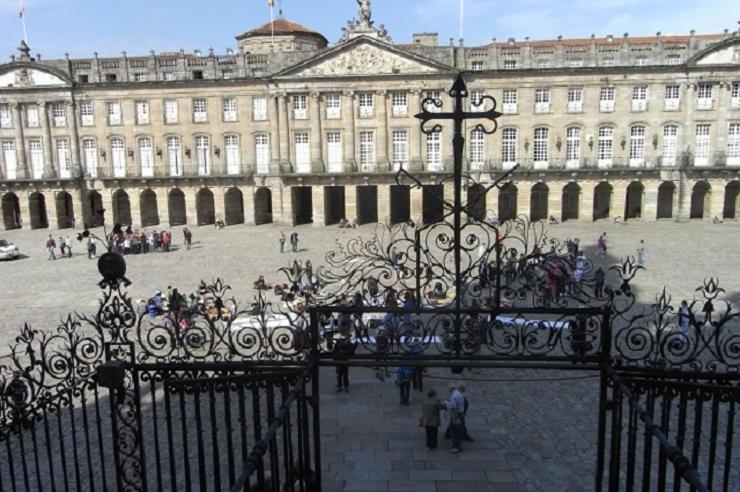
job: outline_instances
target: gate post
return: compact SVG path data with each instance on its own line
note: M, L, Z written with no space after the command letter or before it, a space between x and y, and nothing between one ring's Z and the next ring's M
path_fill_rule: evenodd
M322 491L321 449L320 428L320 388L319 379L320 373L319 369L320 347L321 340L319 334L318 317L315 307L309 310L310 317L311 343L310 363L311 367L311 406L313 411L312 416L314 460L315 473L312 491Z
M610 306L605 306L602 321L600 359L600 381L598 431L597 444L597 468L595 478L595 492L601 492L602 488L605 459L605 442L606 424L608 407L607 394L607 369L611 362L611 349L612 341L611 318L611 310Z

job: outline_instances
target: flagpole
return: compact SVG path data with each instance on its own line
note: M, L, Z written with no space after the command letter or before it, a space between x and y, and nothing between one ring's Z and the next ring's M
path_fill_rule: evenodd
M274 48L274 2L270 2L270 13L271 33L271 43L273 50Z
M461 42L464 38L464 0L460 0L460 9L459 16L460 14L459 25L459 39Z
M21 0L20 5L21 5L19 13L22 21L22 25L24 42L28 45L28 40L26 24L25 13L25 9L24 0Z

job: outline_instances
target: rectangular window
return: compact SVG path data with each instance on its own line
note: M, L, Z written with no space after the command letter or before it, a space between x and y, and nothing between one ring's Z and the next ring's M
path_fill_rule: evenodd
M550 89L535 89L535 113L546 113L550 111Z
M138 101L135 103L136 107L136 121L138 125L142 125L149 124L150 118L149 103L145 101Z
M428 171L440 171L443 169L442 162L442 147L441 132L434 132L427 135L427 141L426 145L427 149L427 159Z
M181 176L183 169L182 156L180 138L176 136L167 137L167 148L168 162L170 170L170 175L175 176Z
M517 113L517 109L518 95L516 89L504 89L502 98L503 108L503 114L513 114Z
M86 177L93 178L97 178L98 162L98 154L96 141L92 138L85 138L82 142L82 149L83 155L82 155L85 168L85 173Z
M615 64L615 59L612 57L606 57L602 59L602 66L607 67L613 67Z
M241 161L239 139L237 135L227 135L224 139L225 162L227 174L231 175L240 174Z
M633 88L631 109L634 111L647 111L647 86L635 86Z
M740 123L730 123L728 130L727 165L740 165Z
M504 69L510 70L512 69L516 69L517 65L517 61L513 59L507 59L505 60L504 61Z
M470 112L481 112L485 110L485 104L483 98L485 93L481 90L472 90L469 97L470 103Z
M504 169L509 169L515 165L517 160L517 130L513 128L507 128L502 130L502 161Z
M550 68L550 60L547 58L537 59L537 68L541 69L545 69Z
M578 168L580 163L581 153L581 128L577 127L569 127L566 131L566 168Z
M201 70L196 70L192 71L192 78L195 80L202 80L204 77L203 71Z
M34 104L25 104L26 114L26 119L27 127L31 128L35 128L39 127L39 110L38 105Z
M84 84L88 83L89 81L89 75L87 74L80 74L78 77L78 82Z
M107 103L107 107L108 125L120 125L122 119L120 102L116 101L111 101Z
M193 119L194 123L201 123L207 121L207 103L206 99L202 98L192 99Z
M473 61L471 65L471 69L474 71L479 71L483 70L484 66L484 63L481 61Z
M662 159L662 165L669 166L675 166L677 154L677 143L678 127L675 125L666 125L663 130Z
M233 97L223 98L223 120L226 122L233 122L237 121L237 99Z
M166 81L172 81L176 80L176 74L173 72L163 72L162 77L163 80Z
M2 157L5 164L6 179L11 180L17 179L17 156L15 148L15 143L12 141L1 141Z
M294 135L295 153L295 164L297 173L309 173L311 170L311 160L309 142L309 134L301 132Z
M393 116L406 116L408 112L408 100L406 92L394 92L392 95L392 112Z
M712 99L712 84L699 84L697 87L697 109L711 109L713 100Z
M730 104L731 108L740 108L740 82L733 82L730 87Z
M29 139L28 144L30 164L33 179L40 179L43 177L44 167L44 158L42 144L40 139Z
M362 131L359 136L360 140L360 163L361 171L366 172L371 172L375 170L376 163L375 160L374 133L370 131Z
M307 96L298 94L293 96L293 111L295 120L303 120L308 119Z
M210 141L208 136L198 136L195 138L196 162L198 169L198 175L211 175L210 146Z
M630 137L629 158L630 166L642 166L645 161L645 127L637 125L630 128Z
M569 60L569 67L572 68L578 68L583 67L583 59L581 58L574 58Z
M252 98L253 110L253 121L266 121L268 118L268 102L267 97L261 96L255 96Z
M613 156L613 136L614 132L612 127L600 127L598 134L598 145L597 149L598 167L603 168L611 167Z
M548 142L549 132L549 128L536 128L534 131L534 144L533 149L534 163L535 169L547 168L548 164L549 156Z
M66 110L65 103L53 103L52 106L52 119L54 127L66 127Z
M139 148L139 158L141 171L141 175L145 177L150 177L154 175L154 162L152 144L152 140L148 137L143 137L138 140Z
M337 131L327 132L327 146L328 168L328 172L333 173L341 173L343 170L343 151L341 133Z
M255 156L256 172L262 174L269 173L270 158L269 139L268 135L264 134L259 134L255 136Z
M470 145L470 166L471 170L478 171L483 170L485 166L485 132L476 129L471 132Z
M222 78L225 80L232 79L234 76L234 70L232 69L223 69L222 72Z
M358 95L359 105L359 116L362 118L368 118L373 116L374 104L373 98L373 94L369 93L362 93Z
M327 94L325 97L326 111L326 115L327 119L337 119L341 118L341 94Z
M680 86L676 84L665 85L664 110L673 111L678 110L680 106Z
M583 108L583 88L568 88L567 97L567 112L581 112Z
M143 82L147 80L147 76L146 73L134 73L134 81L137 82Z
M638 66L646 66L648 61L648 60L647 56L641 55L635 57L635 65Z
M408 163L408 138L406 130L394 130L392 133L392 156L394 168L395 170L404 169Z
M441 97L441 91L427 91L424 95L424 99L430 99L437 102L437 104L431 103L433 102L428 102L423 109L425 109L430 112L437 113L442 111L443 103Z
M680 64L681 58L679 54L668 54L666 58L666 63L669 65L676 65Z
M119 138L114 138L110 140L111 150L111 161L113 168L114 177L125 177L126 173L126 161L124 141Z
M81 126L94 126L94 107L92 101L84 101L80 103Z
M173 124L178 122L178 104L176 100L164 100L164 122L167 124Z
M12 116L11 112L10 105L6 103L2 103L4 104L0 104L0 128L12 128Z
M66 139L59 139L56 141L57 157L59 168L59 174L60 178L65 179L71 178L70 152L69 141Z
M696 137L694 153L694 166L707 166L709 162L710 140L710 136L711 124L696 124Z
M615 91L615 87L601 87L600 92L600 100L599 98L601 112L614 112Z

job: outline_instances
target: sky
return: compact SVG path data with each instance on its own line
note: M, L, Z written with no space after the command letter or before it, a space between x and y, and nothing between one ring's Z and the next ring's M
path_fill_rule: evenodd
M204 53L212 46L218 54L236 46L235 36L270 20L270 11L265 0L25 0L28 40L34 54L41 53L43 58L62 58L66 52L73 58L91 57L95 51L101 56L118 56L123 50L132 55L146 55L152 50L158 52L201 49ZM573 37L604 36L608 34L653 35L659 30L664 34L686 34L693 28L699 33L712 33L737 30L740 17L740 0L463 0L465 7L464 38L467 46L486 44L493 38L504 40L511 38L551 39L558 36ZM441 44L447 44L450 38L459 38L459 0L372 0L373 19L377 25L384 24L396 43L409 43L414 32L439 32ZM356 0L281 0L285 17L322 33L333 43L341 36L341 29L357 12ZM0 0L0 61L14 54L22 36L22 26L18 15L20 0Z

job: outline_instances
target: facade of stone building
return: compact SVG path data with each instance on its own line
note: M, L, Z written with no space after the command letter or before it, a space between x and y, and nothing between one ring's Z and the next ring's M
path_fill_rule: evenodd
M426 97L440 100L442 111L452 107L446 92L457 74L463 71L472 100L493 95L503 116L492 136L475 130L473 121L466 128L465 170L484 186L518 163L519 167L507 186L482 196L480 186L467 187L472 214L507 219L517 214L557 220L735 218L740 208L740 38L738 32L710 35L619 37L491 42L481 47L440 46L435 33L416 34L411 44L394 44L383 26L375 27L367 11L348 23L339 42L331 46L323 35L282 18L237 37L237 48L224 54L180 52L106 58L43 60L22 43L19 54L0 67L0 192L3 228L95 226L103 220L141 226L214 223L219 217L229 224L334 224L344 217L364 222L417 220L436 221L443 215L439 197L452 195L447 185L436 185L452 168L451 125L434 135L424 136L415 117ZM395 171L402 167L420 176L421 188L396 183ZM491 107L488 98L479 107L471 103L471 110Z

